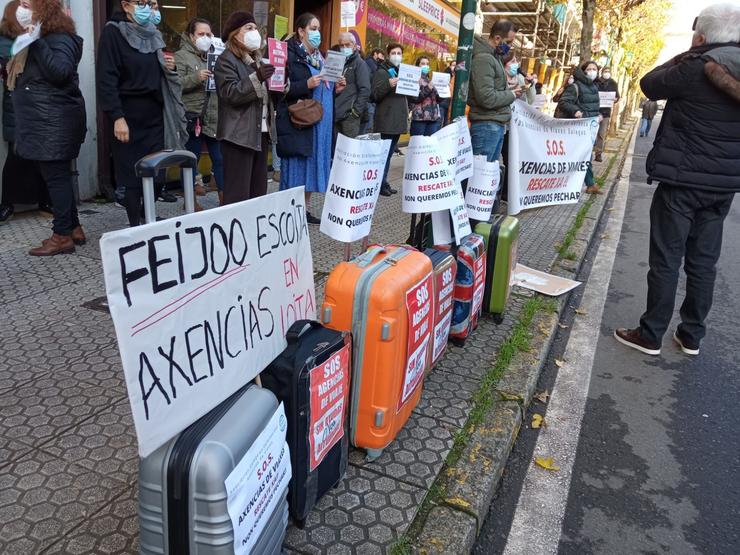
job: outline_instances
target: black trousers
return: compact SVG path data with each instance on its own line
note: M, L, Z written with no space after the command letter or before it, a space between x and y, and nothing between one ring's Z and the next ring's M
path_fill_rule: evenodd
M651 230L650 237L647 309L640 321L642 336L651 343L660 343L668 327L673 313L680 266L683 259L687 279L686 296L680 310L681 322L679 329L682 336L696 344L705 336L706 331L704 322L712 306L713 292L716 275L716 266L721 250L724 220L729 212L735 193L721 193L660 184L654 194L650 211Z
M257 151L240 146L227 140L221 140L221 150L223 158L224 172L224 184L223 193L225 205L239 202L265 195L267 190L267 155L270 150L269 135L262 132L261 143L261 150Z
M38 169L46 184L52 202L53 216L53 232L60 235L70 235L73 229L79 225L79 221L73 187L73 177L71 161L37 161Z

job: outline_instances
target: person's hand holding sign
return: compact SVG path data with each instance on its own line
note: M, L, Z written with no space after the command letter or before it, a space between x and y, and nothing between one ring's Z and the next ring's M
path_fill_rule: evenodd
M389 83L391 87L391 88L395 88L398 82L398 77L394 77L389 79Z
M202 69L197 72L197 75L200 82L204 82L210 77L213 75L211 72L206 69Z
M583 117L583 113L580 111L576 111L574 115L574 118L581 118Z

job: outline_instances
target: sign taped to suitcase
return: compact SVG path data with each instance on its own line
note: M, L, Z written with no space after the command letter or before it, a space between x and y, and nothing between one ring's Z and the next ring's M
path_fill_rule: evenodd
M428 358L428 352L433 322L433 288L432 273L429 273L426 277L406 292L406 303L408 315L408 335L407 358L403 383L403 389L399 398L399 403L397 408L398 412L423 380Z

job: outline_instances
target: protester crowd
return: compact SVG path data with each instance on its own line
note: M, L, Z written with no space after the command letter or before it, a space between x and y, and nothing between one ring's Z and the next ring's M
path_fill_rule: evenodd
M135 162L146 155L167 148L190 150L197 158L207 149L220 204L229 204L263 195L267 192L269 152L280 189L304 186L307 203L312 194L326 192L334 146L339 133L351 138L373 131L391 142L380 193L385 197L396 193L387 180L390 163L402 134L431 136L450 120L450 94L441 95L432 82L431 56L421 55L414 62L421 70L418 98L398 93L399 67L405 57L403 44L388 44L384 50L375 49L365 58L353 33L342 33L333 49L345 55L344 75L335 82L323 79L324 55L319 49L322 39L319 19L310 13L299 15L287 40L287 63L284 89L275 91L267 85L276 70L267 60L266 44L253 15L241 10L229 15L222 29L223 50L214 67L208 67L208 55L218 47L210 21L197 17L189 22L174 56L168 53L157 25L162 21L157 3L149 0L122 0L102 30L97 50L97 80L99 104L112 129L112 150L116 203L125 208L131 227L143 221L142 183L135 173ZM77 67L82 53L82 41L58 0L12 0L6 5L0 27L0 59L3 69L3 134L10 151L3 170L3 192L0 221L9 220L16 204L37 203L41 209L50 205L54 216L52 236L29 254L41 256L70 252L86 238L77 218L72 166L85 136L85 103L78 85ZM524 73L511 45L517 33L512 21L498 20L487 38L476 37L470 74L469 119L473 153L493 161L506 156L504 145L513 102L519 98L532 104L539 84L535 75ZM611 110L599 108L599 90L616 91L616 83L593 62L586 62L572 72L573 81L561 93L556 115L569 118L600 117L601 124L594 152L600 161ZM9 49L19 34L39 32L40 37L13 57ZM158 200L175 202L162 177L156 180ZM589 166L586 182L588 192L599 193ZM453 87L455 62L445 68ZM320 218L308 212L307 222L318 225ZM24 175L21 181L10 175Z

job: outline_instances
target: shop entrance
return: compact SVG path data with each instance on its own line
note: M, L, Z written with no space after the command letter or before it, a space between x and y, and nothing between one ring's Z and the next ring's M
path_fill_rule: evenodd
M335 0L296 0L294 6L294 21L302 14L306 12L312 13L319 19L322 39L320 50L325 53L331 46L331 42L333 35L332 21L333 5Z

